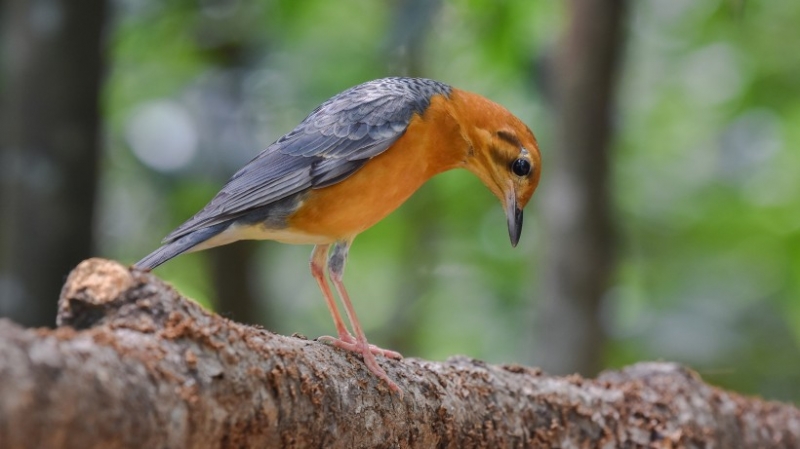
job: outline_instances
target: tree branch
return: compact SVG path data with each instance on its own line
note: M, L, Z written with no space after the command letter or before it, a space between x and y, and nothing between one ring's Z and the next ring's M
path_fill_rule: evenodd
M0 448L52 448L387 447L777 447L800 447L800 410L789 405L747 398L706 385L693 372L672 364L646 363L602 375L596 380L548 377L537 370L516 365L494 366L459 356L442 363L411 359L380 362L405 391L404 399L390 393L355 356L307 339L279 336L259 328L241 325L203 310L152 275L127 268L115 262L92 258L80 264L70 275L60 298L58 330L24 329L6 320L0 322Z

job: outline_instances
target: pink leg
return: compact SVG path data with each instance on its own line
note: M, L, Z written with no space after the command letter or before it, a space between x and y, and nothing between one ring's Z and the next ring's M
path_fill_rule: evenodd
M344 339L341 331L339 340L332 337L320 337L319 340L327 342L337 347L361 354L365 364L372 373L384 381L391 389L402 396L402 391L395 382L391 380L375 359L375 354L398 359L402 357L399 353L382 349L368 343L364 333L342 281L343 270L350 242L337 242L328 261L328 268L331 280L343 303L351 325L355 334L355 338L347 332ZM322 291L324 295L330 294L330 290L326 284ZM337 311L334 316L334 321L341 318ZM312 265L317 252L316 248L312 258ZM328 305L331 307L332 298Z
M313 249L310 265L312 274L319 286L330 312L337 330L338 338L327 336L321 336L316 340L324 342L353 351L351 347L346 347L346 344L355 344L357 340L349 332L340 314L331 290L325 279L325 272L328 266L327 260L328 256L329 245L318 245ZM402 355L397 352L380 348L374 345L369 345L370 350L373 354L396 359L402 359Z
M327 261L329 245L316 245L313 250L310 265L312 275L318 283L335 324L340 339L345 340L353 340L338 310L331 290L325 278L325 272L327 268Z

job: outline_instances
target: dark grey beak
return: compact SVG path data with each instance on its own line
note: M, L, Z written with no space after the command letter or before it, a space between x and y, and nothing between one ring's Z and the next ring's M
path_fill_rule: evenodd
M509 235L512 247L516 247L519 241L521 234L523 223L523 210L516 206L516 200L514 197L510 197L506 206L506 211Z

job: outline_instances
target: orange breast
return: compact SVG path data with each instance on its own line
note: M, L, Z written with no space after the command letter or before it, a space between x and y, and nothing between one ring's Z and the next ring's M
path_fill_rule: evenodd
M467 146L460 134L457 124L448 111L448 99L438 96L433 98L429 107L422 116L415 116L403 136L385 152L372 159L350 177L337 184L312 191L302 206L288 219L289 229L312 235L325 236L333 240L351 238L380 221L404 202L425 182L437 173L459 166L466 154Z

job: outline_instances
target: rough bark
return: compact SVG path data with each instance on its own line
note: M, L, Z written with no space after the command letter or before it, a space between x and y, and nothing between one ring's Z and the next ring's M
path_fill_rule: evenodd
M553 151L547 159L547 181L542 190L542 217L545 229L540 298L546 300L541 309L541 319L537 322L539 349L536 361L549 371L560 374L575 372L590 376L599 370L605 336L598 314L614 265L614 232L611 215L610 186L612 121L617 68L621 53L626 1L572 0L569 4L570 20L555 60L554 95L556 138Z
M365 369L358 357L307 339L275 335L265 330L236 323L205 311L147 272L132 271L115 262L93 258L80 264L70 276L60 297L58 330L24 329L6 320L0 322L0 448L84 448L399 447L602 447L654 447L795 448L800 446L800 410L789 405L748 398L705 385L695 373L670 363L645 363L602 375L597 380L549 377L537 370L516 365L493 366L459 356L442 363L411 359L380 362L405 391L403 398L394 395Z
M0 316L7 316L26 325L55 325L55 302L64 278L76 264L91 254L96 173L100 151L98 132L100 120L99 97L102 63L102 33L106 0L74 1L50 1L9 0L3 3L2 20L2 64L0 99L0 239Z

